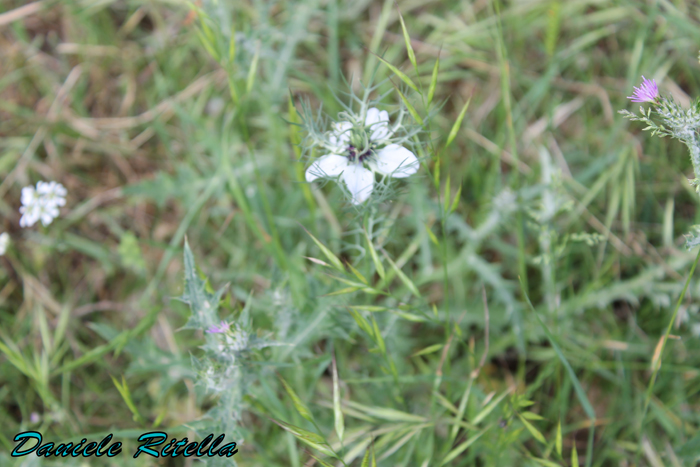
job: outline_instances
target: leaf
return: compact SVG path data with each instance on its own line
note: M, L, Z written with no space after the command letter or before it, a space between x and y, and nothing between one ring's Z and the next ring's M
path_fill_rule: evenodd
M381 57L377 55L375 55L380 61L389 67L390 70L405 83L416 92L419 92L418 88L408 76L393 65L388 62Z
M280 376L278 376L284 387L289 396L290 396L297 411L302 417L311 422L314 423L314 419L312 414L308 408L301 400L291 386Z
M494 400L490 403L478 414L474 418L471 422L474 425L478 425L484 418L490 414L493 410L505 397L509 393L506 390L503 394Z
M555 443L556 450L558 455L561 456L562 454L562 438L561 421L559 421L557 428L556 438Z
M521 416L529 420L534 420L536 421L543 420L545 419L541 416L532 412L526 411L528 412L523 412L522 411Z
M392 267L400 279L416 297L420 298L421 296L419 291L415 285L398 267L384 251L385 257Z
M145 423L145 421L139 412L136 406L133 401L128 385L124 376L122 376L122 381L120 384L112 375L111 377L112 381L133 415L133 421L140 423Z
M247 78L246 85L246 93L250 93L253 87L258 66L258 62L260 53L260 44L257 45L256 51L251 64Z
M336 457L336 456L332 449L328 445L323 437L315 433L310 432L299 427L273 419L271 420L285 430L289 432L299 440L303 442L309 446L330 457Z
M439 54L433 69L430 86L428 92L427 105L429 106L433 99L437 83L438 74L439 66Z
M384 340L379 329L378 330L378 325L374 317L375 316L371 316L374 333L375 340L382 354L386 354L386 348Z
M356 310L350 309L351 315L358 325L370 338L374 338L374 333L372 328L368 321Z
M353 273L363 284L368 285L368 282L366 278L354 267L348 262L347 265Z
M438 247L440 246L437 238L433 232L432 231L430 227L426 224L426 230L428 233L430 240Z
M377 272L379 276L383 279L385 279L385 271L380 259L379 258L372 242L366 230L364 232L367 242L371 258L375 266Z
M433 394L441 405L447 409L454 414L457 415L459 414L459 410L443 395L436 391ZM453 427L458 427L462 424L461 419L456 418Z
M383 312L388 310L388 308L383 306L365 305L353 305L348 307L355 310L360 310L372 312Z
M410 37L407 31L403 17L399 10L399 17L401 26L409 59L413 66L417 75L418 73L417 62L415 56L415 54L411 45Z
M448 174L444 189L444 197L443 201L444 207L444 212L448 212L448 209L450 197L450 193L451 177L449 173Z
M424 122L413 106L408 100L404 94L399 90L399 88L394 85L395 88L404 104L409 112L418 123L422 126L424 125Z
M452 204L450 208L449 213L454 212L458 206L459 202L461 198L462 184L460 183Z
M556 47L556 43L559 35L560 21L560 5L558 0L553 1L549 10L548 11L548 20L545 38L545 49L548 56L552 58Z
M544 437L541 432L540 432L531 424L520 414L518 414L518 416L528 431L532 434L534 438L541 442L541 443L546 444L546 441Z
M477 434L473 436L459 445L447 454L443 459L439 466L442 466L450 462L458 456L469 447L483 435L487 430L482 430Z
M433 181L436 188L436 189L439 187L440 183L441 162L441 159L437 159L434 168Z
M370 453L371 449L367 449L367 450L363 458L361 465L361 467L369 467L370 455Z
M334 353L332 357L333 385L333 403L334 411L335 429L339 439L342 443L344 435L344 430L345 428L343 414L341 408L340 396L339 381L336 358Z
M195 31L201 42L209 54L213 57L215 61L220 62L220 57L218 52L215 48L207 34L203 33L200 28L195 28ZM204 23L202 23L204 31L208 30L204 28Z
M195 263L192 252L189 246L187 239L185 239L184 252L185 286L185 290L182 296L176 298L189 305L191 310L192 314L184 328L187 329L205 329L218 321L217 314L217 309L222 296L226 287L219 289L216 293L211 293L206 290L206 281L200 277L197 272Z
M361 289L366 293L377 294L381 293L381 291L362 283L336 276L330 275L328 276L336 280L349 286L354 287Z
M574 446L571 453L571 467L579 467L579 463L577 451L576 447Z
M235 59L236 53L236 49L235 30L233 29L233 25L231 25L230 39L229 44L229 63L233 63Z
M327 257L333 266L338 270L344 272L345 270L342 263L332 252L307 230L304 228L306 232L312 239L321 250L323 254Z
M326 467L334 467L334 466L326 462L318 457L312 453L309 453L309 455L315 459L321 466Z
M368 414L376 418L396 422L421 423L426 422L426 418L421 416L385 407L378 407L368 406L354 402L348 401L347 404L351 407Z
M425 322L429 320L425 318L416 314L404 312L399 310L389 310L389 312L397 315L409 321L416 322Z
M462 109L449 134L446 143L445 148L449 147L454 140L460 128L466 112L468 108L470 103L471 97L470 97L465 104Z
M329 293L324 295L324 297L328 297L337 295L341 295L349 293L355 292L361 289L360 287L347 287L334 292Z

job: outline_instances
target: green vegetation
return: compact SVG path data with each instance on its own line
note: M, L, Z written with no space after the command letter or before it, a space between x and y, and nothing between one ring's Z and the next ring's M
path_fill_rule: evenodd
M207 460L209 465L268 466L686 466L700 460L700 279L694 276L697 251L686 251L684 237L700 220L692 166L683 142L654 137L616 112L640 106L626 99L645 74L686 108L699 93L700 7L689 0L373 1L306 0L286 1L45 0L33 3L9 0L0 5L0 230L12 239L0 261L0 465L191 466L195 458L133 458L140 434L156 430L198 441L211 432L240 443L235 458ZM309 125L324 133L342 110L356 111L368 85L373 107L403 115L409 136L403 144L422 161L416 175L379 183L367 203L351 205L343 184L304 181L307 167L326 153L308 138ZM125 445L115 458L10 458L16 433L32 430L55 442L101 440L108 432ZM67 190L67 203L51 224L19 228L21 189L43 180L60 182ZM214 325L231 326L227 333L206 333Z

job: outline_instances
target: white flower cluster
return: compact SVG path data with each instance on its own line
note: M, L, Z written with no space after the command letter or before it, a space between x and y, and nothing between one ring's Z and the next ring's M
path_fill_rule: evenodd
M5 233L0 234L0 256L4 255L5 254L10 241L10 237L8 233L4 232Z
M22 215L20 222L20 227L30 227L40 220L44 226L49 225L59 214L59 206L64 206L66 203L65 197L67 192L64 186L55 182L45 182L41 181L36 184L36 189L32 186L23 187L21 194L21 203L20 212Z

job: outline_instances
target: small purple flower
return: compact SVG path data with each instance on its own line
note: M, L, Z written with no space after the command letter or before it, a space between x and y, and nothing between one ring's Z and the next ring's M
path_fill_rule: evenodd
M639 88L634 87L634 92L632 96L628 96L627 98L632 100L632 102L652 102L656 100L659 95L658 91L658 87L655 80L649 80L642 76L642 83Z
M205 332L209 333L224 333L229 331L230 324L222 320L219 325L213 325Z

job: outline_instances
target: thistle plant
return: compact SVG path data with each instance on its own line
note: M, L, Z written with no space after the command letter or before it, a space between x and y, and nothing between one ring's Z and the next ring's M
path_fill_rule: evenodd
M644 102L653 104L647 109L640 107L639 116L623 109L619 112L632 121L641 121L647 124L645 130L651 130L653 135L670 136L683 142L688 148L695 177L688 182L696 188L696 193L700 193L700 141L697 136L700 129L700 99L696 99L691 105L689 109L685 109L671 98L660 96L656 82L642 77L642 83L639 88L635 87L633 95L628 97L634 102ZM665 347L694 272L700 258L700 249L688 275L688 276L671 318L667 326L665 334L660 341L660 345L652 360L652 367L653 371L647 388L640 427L640 442L637 452L638 457L641 450L641 441L643 437L646 415L662 360ZM686 236L686 246L688 250L700 244L700 238L698 226L694 226L693 232ZM660 118L661 124L655 122L654 117Z
M700 140L698 136L700 129L700 99L696 99L687 110L671 98L660 96L655 80L649 80L642 76L642 83L629 98L634 102L644 102L653 104L646 110L640 105L639 115L621 109L621 114L633 121L641 121L647 124L645 131L651 130L652 135L670 136L683 142L688 148L695 178L689 180L690 185L695 187L695 191L700 194ZM695 225L692 232L686 236L686 248L691 249L700 245L700 238L697 227ZM660 124L654 121L654 117L658 117L663 122Z
M183 329L203 330L206 342L202 348L205 354L197 358L193 357L193 365L199 374L198 383L205 389L206 393L217 397L216 405L208 413L208 420L201 425L201 433L205 435L213 430L234 437L233 441L241 445L244 440L244 433L240 426L241 417L245 406L243 397L249 393L251 384L256 380L254 353L259 350L277 344L265 337L261 337L251 329L249 314L252 300L248 300L245 307L234 322L221 321L216 325L218 307L226 288L213 292L197 272L192 251L185 241L184 255L185 273L185 291L178 299L190 306L192 315ZM225 458L209 460L209 465L235 465L234 459Z

